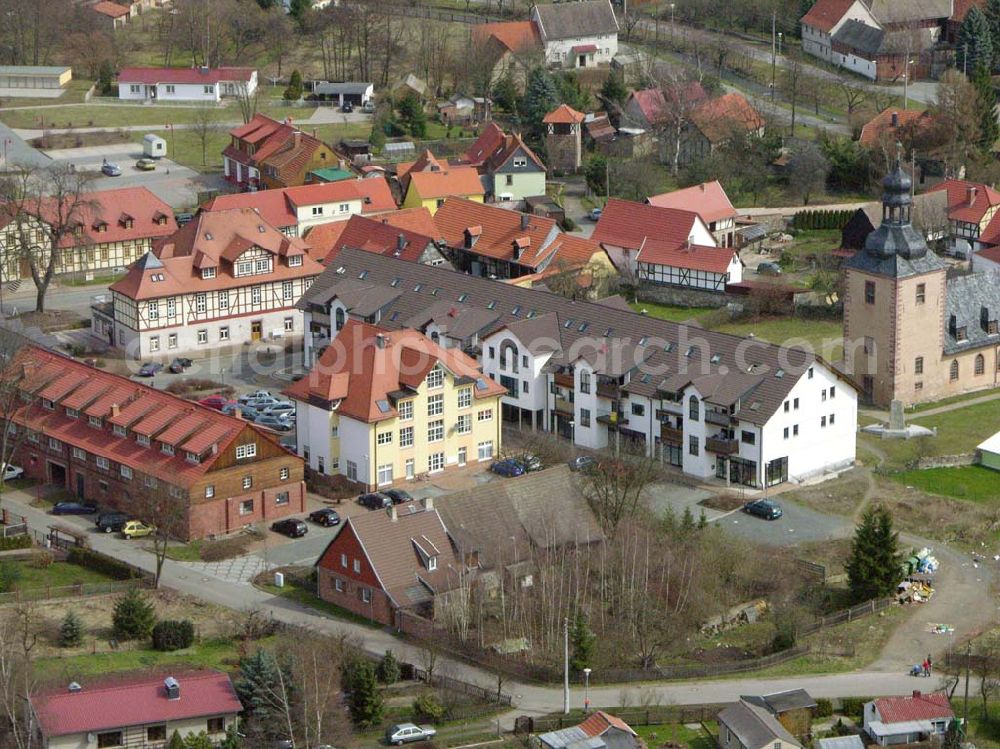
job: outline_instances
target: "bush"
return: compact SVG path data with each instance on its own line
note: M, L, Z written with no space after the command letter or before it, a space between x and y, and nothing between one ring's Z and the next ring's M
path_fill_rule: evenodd
M376 667L376 677L380 683L388 685L394 684L400 677L400 669L399 664L391 650L387 650L385 654Z
M846 716L861 719L863 716L864 704L871 700L866 697L846 697L841 700L841 712Z
M162 651L173 651L191 647L194 641L194 630L193 623L189 620L164 620L157 623L152 629L152 643L155 650Z
M443 717L445 713L445 708L434 694L426 694L414 700L412 707L414 719L419 722L427 722L434 723L440 721Z
M11 592L16 586L22 575L19 563L10 561L0 562L0 592Z
M69 610L64 618L60 630L59 644L63 647L75 647L80 645L83 639L82 625L74 611Z
M113 631L116 638L123 640L129 640L142 639L149 636L156 621L155 612L152 604L140 590L132 589L118 598L115 604L113 614Z
M833 713L833 708L832 701L826 698L817 698L816 701L815 717L820 718L830 717Z
M33 541L30 535L24 535L4 537L0 538L0 551L4 551L29 548L33 545Z
M91 549L79 547L72 547L68 553L67 561L103 574L118 580L127 580L141 577L142 573L123 562Z

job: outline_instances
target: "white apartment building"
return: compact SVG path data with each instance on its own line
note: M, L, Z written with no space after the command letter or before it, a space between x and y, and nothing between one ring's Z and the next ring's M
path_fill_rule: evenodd
M308 245L296 238L288 238L250 209L203 212L171 237L156 243L153 250L131 266L124 278L109 287L111 302L93 306L92 333L125 351L132 358L163 356L301 335L303 318L295 312L295 304L323 267L308 255Z
M125 101L188 101L218 103L222 98L253 94L257 87L257 71L250 68L223 67L219 68L194 67L190 68L123 68L118 75L119 99Z

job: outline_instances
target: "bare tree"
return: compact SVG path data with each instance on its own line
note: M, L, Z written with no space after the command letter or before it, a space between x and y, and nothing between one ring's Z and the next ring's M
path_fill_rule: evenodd
M35 745L36 734L32 725L29 702L36 685L33 669L34 651L43 624L33 604L20 604L0 618L0 704L3 710L3 730L0 743L13 749L32 749Z
M216 111L214 106L207 104L202 104L195 109L192 120L192 129L201 146L202 166L207 165L207 148L209 139L218 128L216 121ZM251 117L247 118L244 111L244 121L248 122ZM253 108L256 109L256 98L253 103ZM241 98L241 111L244 103Z
M188 511L185 498L172 496L169 485L164 481L153 478L154 486L149 486L144 476L143 483L131 497L129 511L146 524L154 527L153 533L148 537L152 542L155 566L154 573L154 587L159 585L170 541L188 537L187 516Z
M798 102L805 82L804 79L802 65L797 61L793 60L786 68L781 78L782 93L791 106L791 113L790 134L794 137Z
M295 734L305 748L327 744L342 745L349 734L348 723L342 719L340 699L342 667L349 653L357 647L357 642L347 635L327 636L308 630L297 630L292 637L283 638L280 659L287 666L293 700L289 715L295 721Z
M240 81L235 85L237 86L236 97L239 105L242 118L244 123L249 123L257 113L260 94L260 84L251 91L247 81ZM203 165L205 160L203 147ZM280 74L280 57L279 59L279 76Z
M29 392L21 389L31 374L16 364L15 355L28 342L23 337L0 326L0 469L11 464L28 431L16 425L15 416L17 412L25 407L33 396L26 401L23 396ZM0 470L0 494L4 488L4 471Z
M0 203L4 204L9 220L6 241L13 246L7 247L7 254L21 260L28 266L36 291L36 312L44 312L48 288L56 272L62 266L65 255L87 242L85 231L88 220L93 219L94 204L87 193L92 183L92 177L68 165L59 164L45 167L21 167L0 184Z
M970 669L979 683L979 690L982 703L982 712L983 720L989 720L988 704L990 700L1000 689L1000 648L995 640L988 639L978 645L976 654L971 659Z
M664 97L665 103L663 122L657 131L661 144L661 152L664 160L670 164L672 173L676 176L679 171L683 143L691 122L691 115L696 105L690 94L692 82L677 71L667 71L656 77Z
M647 486L655 480L659 473L658 465L655 459L643 455L641 446L633 449L627 443L622 458L600 461L588 471L583 482L583 493L587 498L604 531L609 537L613 537L620 523L636 513L640 499Z

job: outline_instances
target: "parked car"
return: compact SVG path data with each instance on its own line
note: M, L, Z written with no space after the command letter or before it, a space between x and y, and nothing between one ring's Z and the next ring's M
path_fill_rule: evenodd
M237 400L241 404L247 403L249 401L260 398L273 398L272 394L268 391L264 390L259 390L239 396Z
M192 365L192 360L188 358L178 357L172 361L168 368L169 372L175 374L179 374Z
M382 509L393 504L392 499L382 492L373 492L360 495L357 500L359 504L370 510Z
M156 169L156 161L151 158L144 157L135 162L135 168L142 171L152 171Z
M330 508L323 508L313 512L308 516L309 520L320 525L328 527L332 526L339 525L341 521L339 514L334 510Z
M364 103L362 107L362 112L369 114L376 112L376 106L374 101L369 100Z
M277 399L269 396L267 397L263 397L252 399L243 404L243 405L256 411L262 412L267 408L280 402Z
M391 499L394 504L399 504L413 500L413 497L406 491L401 489L391 488L383 491L383 493Z
M262 410L264 414L271 415L288 415L294 417L296 407L294 403L287 401L277 401L279 402L265 406Z
M189 212L182 212L180 213L175 213L175 220L178 226L182 226L190 222L193 218L193 214Z
M599 220L602 215L603 211L601 208L593 208L587 215L588 219L595 222Z
M143 377L152 377L164 368L161 364L153 362L143 363L138 372L138 376Z
M756 268L757 275L776 276L780 276L782 273L782 269L778 263L770 261L765 261L758 264Z
M354 109L353 105L350 101L345 101L341 107L341 113L352 113Z
M265 414L259 414L254 419L254 424L274 431L283 432L290 431L295 427L290 420L276 416Z
M767 499L759 499L746 503L743 507L743 511L751 515L767 520L775 520L783 516L783 512L780 506L771 500Z
M125 513L114 512L104 512L99 514L96 519L96 525L99 530L105 533L109 533L122 531L129 518Z
M387 729L386 736L387 743L391 745L400 745L406 743L430 740L436 736L436 730L430 726L418 726L412 723L396 724Z
M308 528L305 522L299 519L293 518L287 518L272 523L271 530L282 534L292 538L298 538L304 536L308 533Z
M257 417L256 411L250 407L233 402L231 402L222 407L220 410L225 415L235 416L238 409L242 418L247 421L254 422Z
M516 458L516 459L524 468L526 472L535 472L543 469L544 465L539 457L531 453L526 453Z
M24 474L24 469L16 465L4 463L3 466L3 481L9 481L21 478Z
M98 509L96 505L92 504L74 501L66 501L62 502L57 502L52 509L52 514L57 515L75 515L92 514L96 513Z
M499 460L492 463L490 467L491 471L501 476L508 477L516 477L524 474L525 470L523 465L515 459L508 458L508 459Z
M129 520L124 525L121 531L124 538L130 540L136 538L151 536L156 531L156 527L137 520Z
M102 163L101 172L106 176L117 177L122 175L122 170L118 165L110 162L105 161Z
M213 409L221 411L228 405L236 405L236 401L231 401L220 395L210 395L198 401L199 404Z
M596 461L591 456L581 455L582 456L577 456L568 461L568 465L572 471L586 471L591 469L596 465Z

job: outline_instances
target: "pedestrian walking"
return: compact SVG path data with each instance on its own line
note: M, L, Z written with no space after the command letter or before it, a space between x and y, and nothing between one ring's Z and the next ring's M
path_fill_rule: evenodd
M925 659L922 664L922 674L925 678L930 676L930 665L927 659Z
M932 668L932 658L930 654L928 654L926 660L926 674L928 677L931 676Z

